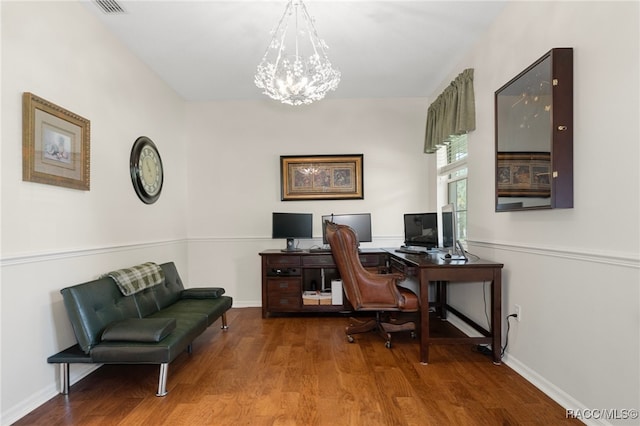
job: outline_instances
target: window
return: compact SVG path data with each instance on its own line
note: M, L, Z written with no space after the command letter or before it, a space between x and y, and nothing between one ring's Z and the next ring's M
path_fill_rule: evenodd
M454 204L456 209L457 237L465 243L467 238L467 134L456 136L449 137L449 143L439 148L437 152L438 186L438 194L439 206L450 203Z

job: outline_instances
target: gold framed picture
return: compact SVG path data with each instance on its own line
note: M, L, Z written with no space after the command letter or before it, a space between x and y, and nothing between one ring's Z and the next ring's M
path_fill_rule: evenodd
M358 199L363 199L363 154L353 154L349 155L326 155L304 156L281 156L281 201L302 200Z
M28 181L90 191L90 121L53 103L26 91L23 95L23 181Z

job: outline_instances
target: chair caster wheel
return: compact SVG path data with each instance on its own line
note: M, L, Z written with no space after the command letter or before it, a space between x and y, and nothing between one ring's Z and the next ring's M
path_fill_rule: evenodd
M390 349L392 345L390 341L386 341L385 343L385 347L388 349Z
M351 335L347 335L347 339L349 343L354 343L355 340L354 339Z

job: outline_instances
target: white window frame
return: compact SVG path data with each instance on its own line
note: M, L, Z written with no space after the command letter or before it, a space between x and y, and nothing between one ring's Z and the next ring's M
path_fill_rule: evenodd
M450 199L449 189L450 185L462 180L466 180L466 187L468 192L468 150L465 143L465 148L462 152L462 157L447 164L447 151L452 143L455 149L456 140L453 140L450 145L446 145L439 148L437 152L437 169L438 183L437 188L438 210L444 205L451 203L456 204L457 217L456 218L458 238L466 248L466 242L468 215L468 209L458 211L458 207L456 201ZM464 212L467 220L463 223L459 220L460 212ZM467 139L467 134L459 136ZM465 200L465 206L467 206L467 200Z

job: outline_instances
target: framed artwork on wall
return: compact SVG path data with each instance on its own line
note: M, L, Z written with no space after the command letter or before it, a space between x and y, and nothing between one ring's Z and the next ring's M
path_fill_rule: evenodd
M28 181L90 191L90 121L49 101L43 99L26 91L23 95L23 181Z
M352 154L349 155L284 156L280 156L281 168L281 201L303 200L364 199L363 186L363 154Z
M497 175L498 197L540 197L545 198L550 196L551 188L551 165L549 152L498 152L497 157Z

